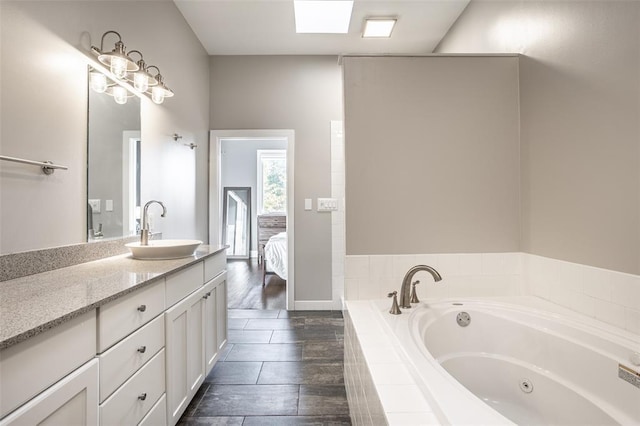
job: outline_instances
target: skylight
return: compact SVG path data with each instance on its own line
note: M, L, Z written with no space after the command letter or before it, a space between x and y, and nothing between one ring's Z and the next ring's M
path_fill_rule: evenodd
M294 5L296 28L296 33L317 33L344 34L348 33L353 5L353 1L337 0L294 0Z

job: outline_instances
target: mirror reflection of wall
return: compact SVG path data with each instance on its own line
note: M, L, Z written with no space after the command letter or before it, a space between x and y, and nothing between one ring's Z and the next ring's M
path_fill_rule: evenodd
M248 259L250 256L250 244L251 228L250 224L251 210L251 189L248 187L239 188L225 187L223 196L224 201L223 210L223 243L229 246L227 250L227 257Z
M88 88L88 155L87 188L88 194L87 231L88 239L113 238L135 234L139 228L140 208L140 170L141 134L140 99L135 96L128 97L125 104L116 103L113 97L105 93L99 93Z

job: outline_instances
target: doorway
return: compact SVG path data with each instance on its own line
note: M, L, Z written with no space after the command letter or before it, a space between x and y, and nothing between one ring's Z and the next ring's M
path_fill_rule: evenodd
M277 290L277 285L269 286L272 281L278 283L279 276L268 274L263 286L262 275L263 262L258 266L257 261L265 245L258 245L258 231L257 218L258 214L266 214L283 215L286 219L286 253L281 255L287 265L286 284L284 290L284 308L293 310L295 285L294 264L294 173L294 130L212 130L210 134L209 209L209 241L213 244L226 242L224 223L225 213L225 187L250 187L253 200L249 204L251 208L250 255L249 259L229 260L227 267L229 275L243 272L244 277L255 277L257 267L260 275L258 288L251 288L252 299L262 299L262 304L258 306L252 305L252 309L267 309L274 300L269 300ZM283 212L257 211L262 208L268 209L270 205L282 205L278 203L264 203L264 193L258 180L260 155L264 156L264 151L284 152L286 163L286 200ZM234 164L227 164L227 159L232 156L236 159ZM273 185L271 179L265 186ZM237 262L245 262L239 266Z

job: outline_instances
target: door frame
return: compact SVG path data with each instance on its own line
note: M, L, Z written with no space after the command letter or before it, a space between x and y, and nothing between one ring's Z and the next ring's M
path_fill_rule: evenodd
M294 309L295 303L295 287L294 212L295 208L294 185L295 133L292 129L254 129L250 130L211 130L209 144L209 244L221 244L222 210L223 206L221 180L221 140L287 140L286 154L287 170L287 250L288 274L286 288L286 310Z

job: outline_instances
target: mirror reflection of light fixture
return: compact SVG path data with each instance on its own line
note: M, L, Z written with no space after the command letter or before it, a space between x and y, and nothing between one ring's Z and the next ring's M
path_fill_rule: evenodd
M140 67L130 58L126 52L124 44L119 33L111 30L104 33L101 39L101 44L99 49L96 47L92 46L92 51L98 55L98 60L110 69L111 73L120 79L126 79L127 73L136 72ZM104 40L106 35L113 34L117 35L118 39L113 50L110 52L104 52Z
M122 105L122 104L126 104L127 100L127 91L124 87L117 85L116 85L111 88L111 93L110 93L114 98L115 102Z
M108 84L106 75L99 71L91 68L89 75L90 85L93 90L98 93L103 93L107 90Z
M158 84L150 88L150 92L151 96L153 102L157 104L162 104L165 98L174 96L173 91L168 88L163 82L163 78L158 67L156 66L150 66L146 69L148 70L154 67L157 71L157 75L156 73L155 78Z

